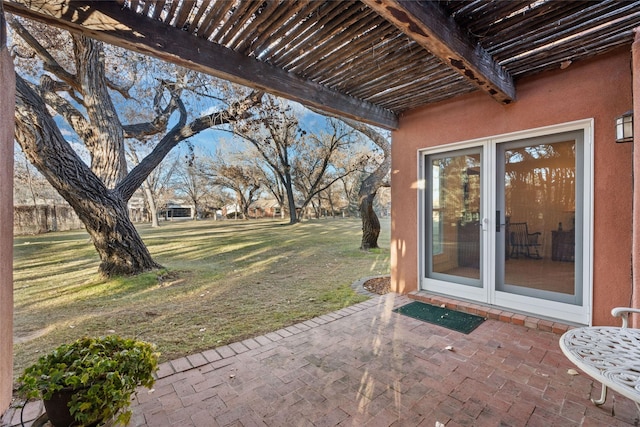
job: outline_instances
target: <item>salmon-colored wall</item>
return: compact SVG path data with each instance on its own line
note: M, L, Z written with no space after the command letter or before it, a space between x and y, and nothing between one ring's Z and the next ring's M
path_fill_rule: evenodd
M0 414L8 408L12 396L13 362L13 283L12 279L13 245L13 153L14 133L15 77L12 60L6 47L0 46L0 111L0 219L0 283ZM3 12L0 6L0 14Z
M640 150L640 120L634 119L634 185L635 191L633 203L634 220L633 233L633 254L640 254L640 190ZM635 40L632 46L632 57L633 93L638 95L634 97L634 118L640 117L640 31L636 29ZM631 307L640 307L640 256L633 256L633 299ZM632 315L631 321L631 325L636 328L640 327L640 315Z
M593 324L616 324L609 311L615 306L627 306L631 305L632 155L632 144L616 144L614 131L615 117L632 108L631 54L629 46L594 59L575 63L564 70L555 70L516 82L517 100L509 105L501 105L483 92L476 92L409 112L401 117L399 129L393 133L392 154L392 239L391 256L392 286L397 292L406 293L418 289L417 192L417 150L438 145L492 136L590 118L594 118L594 253Z

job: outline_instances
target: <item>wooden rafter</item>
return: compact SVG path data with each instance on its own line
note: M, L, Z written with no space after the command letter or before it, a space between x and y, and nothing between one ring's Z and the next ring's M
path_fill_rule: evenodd
M349 96L237 52L149 18L139 16L115 2L101 2L57 0L28 0L8 1L4 0L6 11L71 31L81 33L93 38L134 51L152 56L233 82L268 92L328 112L389 129L397 129L399 119L393 112L366 101Z
M405 34L474 84L502 103L508 104L515 99L515 85L510 75L498 65L488 53L478 45L473 44L467 36L454 21L441 10L437 3L428 1L420 2L413 0L361 0L385 19L392 23Z
M57 0L0 0L14 11L22 7L22 14L191 68L296 100L319 109L390 128L396 127L396 116L417 107L481 89L501 102L508 103L516 97L513 80L563 66L632 43L635 28L640 25L640 1L556 2L532 0L504 1L482 0L459 1L441 0L264 0L121 0L99 1Z

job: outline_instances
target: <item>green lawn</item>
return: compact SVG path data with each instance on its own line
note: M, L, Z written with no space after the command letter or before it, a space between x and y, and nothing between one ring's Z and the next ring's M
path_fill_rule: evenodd
M389 220L383 220L379 243L382 249L365 252L359 250L362 223L357 219L324 219L310 221L290 226L275 220L243 221L180 221L164 223L157 230L145 225L138 228L155 259L166 267L166 271L106 281L97 276L98 257L85 232L64 232L35 236L16 237L14 247L14 332L15 376L39 356L60 344L87 335L105 335L113 333L154 342L166 360L266 333L365 300L351 290L350 285L361 277L389 274Z

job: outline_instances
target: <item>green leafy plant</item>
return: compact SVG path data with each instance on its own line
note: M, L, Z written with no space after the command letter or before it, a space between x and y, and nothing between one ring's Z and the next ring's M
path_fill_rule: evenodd
M82 338L70 344L63 344L50 353L41 357L37 362L26 369L18 379L19 385L18 392L25 398L41 397L45 401L58 391L72 389L73 393L69 406L71 414L79 424L86 425L111 419L125 425L130 421L131 411L127 409L131 401L131 396L138 386L151 387L155 381L153 374L158 368L158 355L153 344L112 335L98 338Z

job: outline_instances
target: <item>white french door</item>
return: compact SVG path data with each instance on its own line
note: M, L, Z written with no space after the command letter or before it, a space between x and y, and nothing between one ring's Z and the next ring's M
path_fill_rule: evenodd
M422 151L420 169L422 185L420 195L421 289L522 312L584 324L590 323L591 263L592 120L588 120L463 143Z

